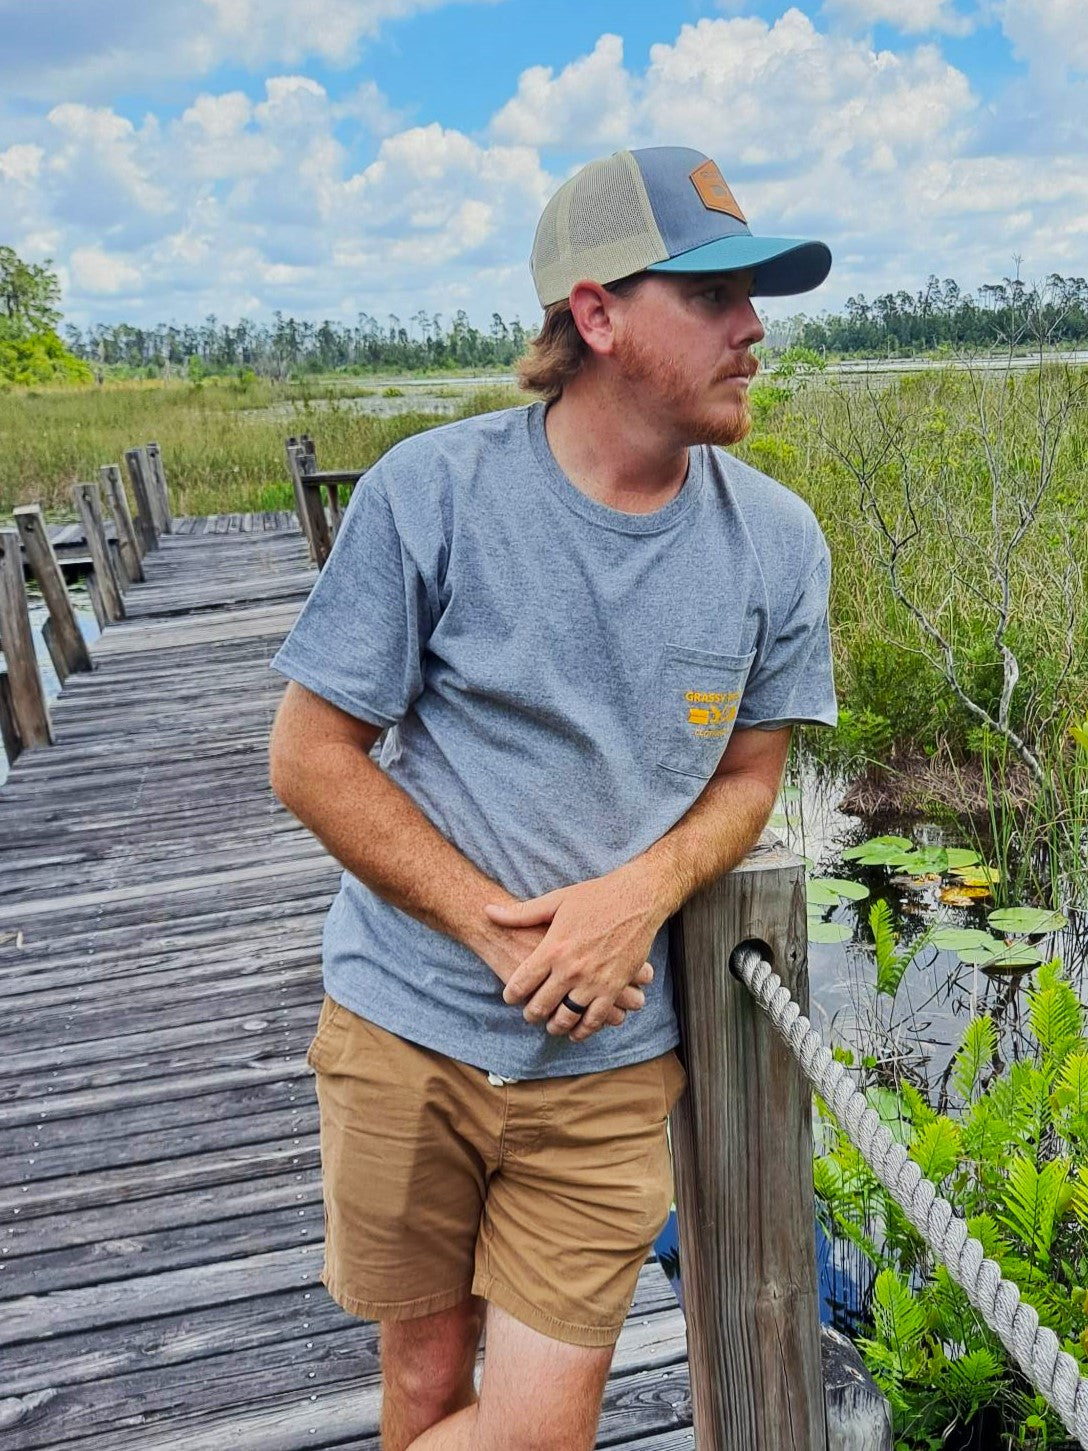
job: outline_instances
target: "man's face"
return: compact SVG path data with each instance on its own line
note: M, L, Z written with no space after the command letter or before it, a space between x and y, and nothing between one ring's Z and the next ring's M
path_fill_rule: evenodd
M750 272L694 275L650 275L637 289L622 298L614 315L615 341L612 360L621 377L637 395L640 410L677 434L683 443L731 444L743 438L751 427L747 384L759 365L749 349L765 335L749 297L754 275Z

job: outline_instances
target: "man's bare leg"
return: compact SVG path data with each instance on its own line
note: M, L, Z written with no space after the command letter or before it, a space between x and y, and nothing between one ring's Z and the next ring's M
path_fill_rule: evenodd
M449 1309L405 1321L382 1323L380 1341L382 1377L381 1435L383 1451L405 1451L420 1434L457 1411L475 1404L474 1368L484 1317L485 1301L474 1296Z
M591 1348L572 1345L546 1337L489 1302L487 1309L487 1341L479 1400L432 1426L410 1444L410 1451L591 1451L595 1444L604 1387L615 1347Z

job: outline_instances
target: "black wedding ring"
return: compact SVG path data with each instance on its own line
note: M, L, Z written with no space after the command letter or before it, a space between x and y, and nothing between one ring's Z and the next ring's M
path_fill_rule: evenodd
M574 1001L569 994L563 997L562 1001L562 1005L566 1007L572 1012L580 1016L584 1014L587 1010L588 1005L583 1006Z

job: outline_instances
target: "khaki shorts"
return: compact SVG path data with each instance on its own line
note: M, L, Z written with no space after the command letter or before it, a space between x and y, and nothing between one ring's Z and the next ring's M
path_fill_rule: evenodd
M628 1312L639 1271L669 1212L674 1188L666 1131L667 1116L686 1085L686 1074L675 1052L629 1066L584 1075L493 1084L486 1072L409 1042L361 1018L326 996L307 1059L317 1076L326 1231L323 1283L343 1309L370 1320L404 1320L446 1309L473 1294L494 1302L513 1316L551 1338L589 1347L614 1345Z

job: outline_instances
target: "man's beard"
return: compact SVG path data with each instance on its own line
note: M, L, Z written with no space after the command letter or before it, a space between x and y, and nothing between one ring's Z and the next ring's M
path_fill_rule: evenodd
M613 355L622 377L632 382L651 384L657 401L668 408L669 418L688 444L730 445L742 440L751 429L752 421L746 388L735 385L733 399L711 402L701 395L701 388L692 382L682 363L675 354L655 352L633 336L627 334ZM729 377L754 375L758 364L751 354L744 353L727 362L714 376L715 385Z

